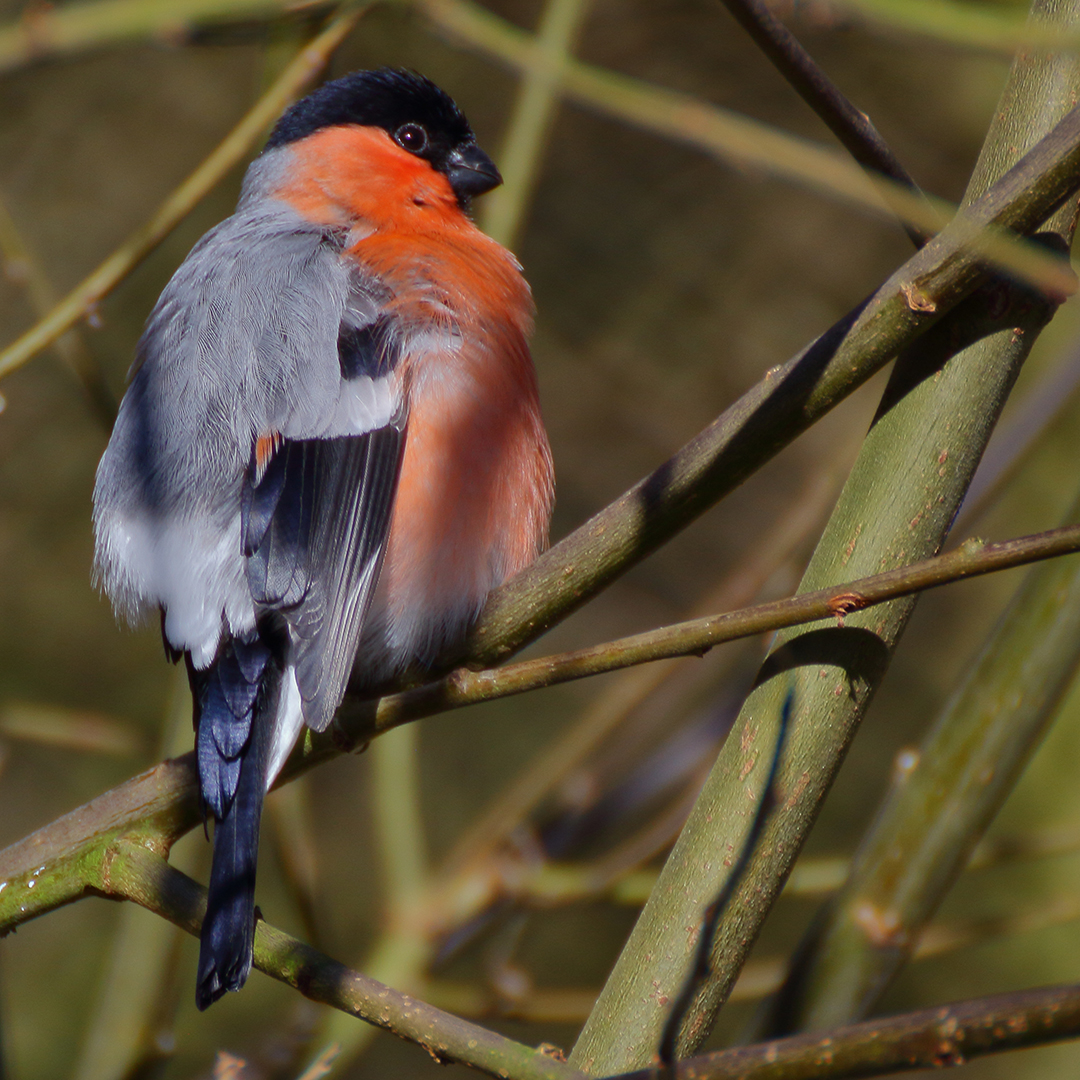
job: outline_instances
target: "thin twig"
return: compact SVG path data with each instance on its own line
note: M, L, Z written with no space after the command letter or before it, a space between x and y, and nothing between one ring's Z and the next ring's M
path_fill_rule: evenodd
M425 977L436 956L438 932L429 915L429 875L426 833L423 820L418 728L406 727L395 731L391 740L378 739L370 750L371 778L370 791L376 847L381 914L381 933L357 966L372 978L418 996L425 990ZM339 1064L348 1065L370 1042L374 1032L337 1012L322 1015L315 1036L316 1043L332 1042L339 1046Z
M958 550L878 575L729 613L685 622L587 648L476 672L460 668L439 681L381 699L372 729L365 729L362 712L357 731L348 722L349 708L338 721L354 737L369 736L421 716L554 685L642 663L704 653L718 644L824 619L834 619L842 626L844 617L857 610L953 582L1080 551L1080 526L1070 526L994 544L969 539Z
M375 715L352 708L334 722L355 740L445 710L636 663L697 652L721 642L825 618L840 620L855 610L954 581L1080 550L1080 525L991 545L969 540L957 551L849 584L637 636L587 650L480 672L459 671L436 683L382 699ZM82 896L89 884L83 863L89 851L109 844L116 836L141 835L154 848L167 851L172 842L200 820L192 753L159 765L0 852L0 933ZM315 737L310 731L285 768L281 782L342 751L341 733Z
M680 1062L666 1075L673 1080L840 1080L960 1065L976 1057L1073 1038L1080 1034L1080 985L1037 989L976 999L829 1030L720 1051ZM658 1080L657 1070L651 1068L621 1075L611 1080Z
M321 72L333 51L341 43L370 4L359 1L342 5L343 11L298 55L270 89L194 172L168 197L157 212L43 318L0 354L0 378L10 374L89 314L172 230L225 175L246 156L254 144L290 101Z
M1080 898L1071 890L1055 897L1049 897L1036 908L1025 910L1011 910L1003 914L931 924L913 931L916 943L911 954L915 959L925 960L988 943L1000 943L1008 937L1033 933L1074 923L1080 920ZM907 933L907 927L901 927L898 933Z
M762 0L722 0L726 8L760 48L781 74L834 134L857 162L865 169L886 176L915 193L919 192L918 186L877 130L867 115L856 108L816 63L805 49ZM904 223L905 230L917 248L928 242L930 234L914 226Z

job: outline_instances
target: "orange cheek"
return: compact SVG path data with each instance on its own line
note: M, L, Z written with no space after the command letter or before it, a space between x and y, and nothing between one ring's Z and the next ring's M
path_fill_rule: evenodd
M288 147L293 159L286 180L274 194L288 203L305 219L333 226L351 226L362 220L377 229L415 229L434 212L438 215L455 214L462 217L447 178L435 172L427 162L404 151L381 129L344 126L324 129Z

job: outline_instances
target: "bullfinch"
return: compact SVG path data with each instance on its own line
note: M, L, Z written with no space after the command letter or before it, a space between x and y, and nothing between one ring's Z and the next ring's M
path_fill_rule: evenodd
M354 73L326 85L285 112L247 172L236 212L202 238L166 286L142 335L114 431L97 472L94 497L95 575L119 613L134 622L159 612L166 651L174 661L184 657L193 696L198 774L203 805L215 821L207 913L202 927L196 998L200 1010L244 984L252 966L257 849L263 796L304 728L327 729L351 676L360 688L384 685L406 670L426 667L465 633L490 590L535 558L546 539L553 498L553 470L528 343L533 311L530 290L513 255L477 229L468 215L470 200L502 182L452 98L413 72L385 69Z

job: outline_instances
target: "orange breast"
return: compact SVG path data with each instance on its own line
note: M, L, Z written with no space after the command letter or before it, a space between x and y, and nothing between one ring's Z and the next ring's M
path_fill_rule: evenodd
M388 308L405 328L406 348L399 369L409 404L408 432L385 561L362 647L382 673L427 658L462 630L492 588L531 561L545 544L553 496L552 460L540 413L535 374L527 345L533 305L514 256L478 230L460 209L446 178L400 148L381 130L337 127L320 132L295 145L302 182L286 186L279 194L306 218L351 228L357 240L346 252L390 290Z
M418 653L455 635L474 614L491 589L530 562L545 545L553 495L551 456L540 413L536 380L525 337L532 318L528 289L510 255L462 219L470 230L436 238L418 261L405 258L401 239L375 235L357 245L359 258L397 288L393 304L407 326L439 326L443 333L419 337L431 347L408 353L402 363L409 404L408 435L379 593L397 650Z
M492 375L489 365L476 365L482 370L469 372L454 371L432 379L411 398L408 434L382 582L388 607L394 619L467 619L479 606L490 589L534 559L545 541L552 496L551 460L534 395L523 395L511 380Z

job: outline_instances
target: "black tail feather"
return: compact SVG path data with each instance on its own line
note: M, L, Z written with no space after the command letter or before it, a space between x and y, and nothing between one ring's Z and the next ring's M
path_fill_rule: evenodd
M214 848L206 915L203 921L195 1004L202 1011L227 992L241 989L251 970L255 923L254 896L262 805L265 792L269 754L281 685L281 669L270 647L253 635L250 640L226 642L211 668L192 678L199 732L197 737L200 783L204 801L215 817Z

